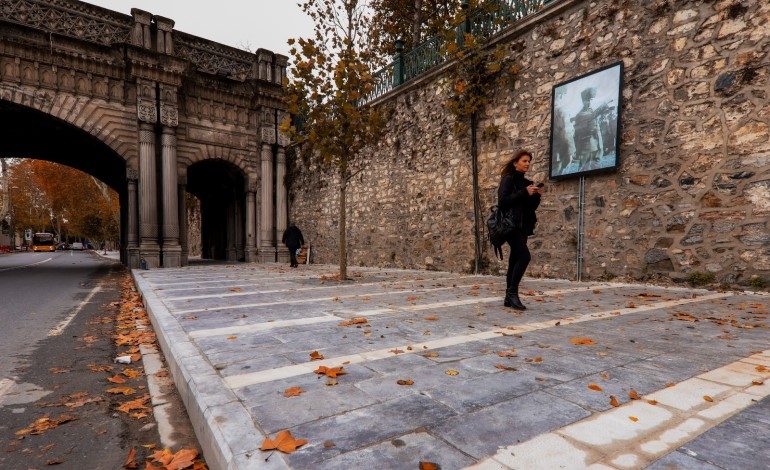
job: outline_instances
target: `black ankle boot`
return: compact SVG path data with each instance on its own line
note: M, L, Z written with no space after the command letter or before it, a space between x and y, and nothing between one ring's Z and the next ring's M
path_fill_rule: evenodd
M522 303L517 293L512 295L508 296L507 295L506 299L509 303L511 308L518 310L526 310L526 308Z

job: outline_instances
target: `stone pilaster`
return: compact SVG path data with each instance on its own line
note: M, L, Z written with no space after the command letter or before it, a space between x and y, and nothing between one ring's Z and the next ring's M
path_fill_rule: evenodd
M140 256L139 253L139 237L138 216L137 186L139 177L139 172L135 169L129 168L127 171L127 219L127 263L129 268L133 269L139 267Z
M175 23L173 20L156 15L154 18L157 27L156 40L156 51L163 54L172 55L174 52L172 32Z
M260 185L261 189L260 208L260 231L261 245L259 251L259 257L260 261L265 262L275 261L275 242L274 208L273 167L273 158L272 145L263 140L261 155L261 174Z
M285 147L279 146L276 153L276 205L276 227L277 236L279 241L287 227L288 221L288 194L285 182L286 170L286 164ZM289 262L289 257L288 249L282 243L278 243L277 249L278 261L283 262Z
M246 262L257 262L257 245L256 228L255 224L256 220L256 183L250 181L247 185L245 206L246 210L246 223L245 258Z
M175 128L164 126L162 131L161 142L162 147L161 152L162 168L163 232L163 267L181 267L181 247L179 241L179 206L178 201L179 193L178 184L176 143Z
M135 8L131 9L131 14L134 20L134 26L131 35L131 43L132 45L149 49L152 47L151 29L150 27L152 18L152 14L148 12Z
M178 183L178 201L179 235L179 239L181 251L181 266L187 266L189 263L188 230L187 219L186 192L186 188L187 180L186 175L180 175Z
M140 257L146 261L148 268L160 267L160 250L158 244L158 221L157 198L156 155L155 135L153 125L146 122L141 122L139 132L139 146L140 176L138 186L139 191L140 225Z

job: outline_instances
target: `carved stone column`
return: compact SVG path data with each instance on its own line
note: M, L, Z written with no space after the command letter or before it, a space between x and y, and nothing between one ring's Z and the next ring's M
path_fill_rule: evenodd
M178 188L176 142L175 129L164 125L161 138L162 149L161 154L162 163L163 217L163 267L181 267L181 247L179 241L179 206L178 202L179 192Z
M237 200L233 199L226 209L227 211L227 217L226 240L227 244L226 255L226 260L232 262L237 260L237 235L236 235L238 227L237 220L238 211L237 210Z
M140 257L145 259L148 268L160 267L160 250L158 244L157 180L156 175L156 152L154 126L146 122L141 122L139 133L139 146L140 176L138 185L139 191L140 219Z
M286 169L286 162L285 149L282 145L277 148L276 163L276 227L277 236L279 241L287 227L288 219L288 197L287 188L285 183ZM278 262L289 262L289 252L285 245L279 243L277 247Z
M174 51L173 45L172 32L174 24L174 21L170 19L156 15L154 18L157 27L156 40L156 48L157 52L164 54L172 55Z
M263 138L261 157L261 175L260 184L261 188L260 209L260 216L261 242L259 258L261 262L270 262L276 260L274 231L274 219L273 156L271 143L264 142Z
M135 8L131 9L131 14L134 20L134 26L131 35L131 44L148 49L152 48L151 27L152 14L148 12Z
M187 216L186 197L186 189L187 179L186 175L180 175L178 182L178 200L179 238L181 253L181 266L187 266L189 263L189 257Z
M245 258L246 262L257 262L257 243L255 220L256 222L256 183L250 180L247 184L246 193L246 201L245 205L246 211L246 228L245 233L246 237L245 244Z
M139 226L138 228L137 217L138 206L137 199L137 185L139 177L139 173L136 169L128 168L127 173L127 264L129 268L134 269L139 267L140 259L138 238Z

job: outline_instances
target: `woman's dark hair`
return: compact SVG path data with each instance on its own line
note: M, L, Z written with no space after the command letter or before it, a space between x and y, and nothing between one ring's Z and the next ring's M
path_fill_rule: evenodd
M505 176L511 174L515 171L515 165L523 156L529 156L532 160L532 155L529 151L521 150L515 154L507 163L505 163L501 169L501 176Z

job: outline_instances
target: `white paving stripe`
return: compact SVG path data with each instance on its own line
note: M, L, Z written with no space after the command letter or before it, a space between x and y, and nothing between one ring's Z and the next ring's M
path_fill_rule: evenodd
M770 394L770 362L770 350L748 357L681 382L620 406L591 416L548 433L539 435L527 441L502 448L494 455L468 468L476 470L492 468L505 469L598 468L636 469L644 467L671 452ZM704 396L710 397L712 401L707 401Z
M520 333L550 328L559 325L566 325L615 317L630 314L722 298L731 297L733 293L716 293L699 297L661 302L632 308L615 309L581 315L519 325L502 328L472 334L456 336L419 343L397 346L318 361L314 361L244 374L228 376L222 380L232 389L242 388L250 385L283 379L313 372L319 366L336 367L348 364L353 364L382 359L395 356L394 349L404 351L400 354L408 354L460 344L494 338L507 334Z
M101 290L101 286L97 286L91 290L84 300L76 307L74 311L63 320L54 328L50 330L47 336L56 336L60 335L87 303L89 303L93 296Z
M175 314L180 315L194 313L204 313L235 309L261 307L277 305L297 304L347 299L370 297L377 297L390 295L417 294L429 293L433 292L473 287L478 283L472 284L430 288L422 288L396 291L390 290L382 292L366 293L311 298L264 302L231 305L183 310L176 310Z
M203 294L190 296L172 297L163 298L166 301L176 301L200 299L213 298L223 298L262 294L267 294L287 292L298 292L315 290L336 289L376 286L401 288L403 292L410 288L415 288L406 284L439 282L445 279L438 278L415 281L383 281L355 284L300 287L295 286L281 289L276 289L249 291L231 292L215 294ZM476 282L471 286L493 286L498 284L502 285L501 281L497 280L494 282ZM233 286L224 286L221 288L246 287L254 287L254 283L245 285ZM473 278L465 277L464 276L456 279L464 281ZM165 289L162 293L167 292ZM404 284L403 288L400 284Z
M250 324L245 324L229 327L191 331L189 334L190 338L195 339L217 336L259 332L278 328L307 325L326 322L350 320L350 318L328 314L323 316L309 317L291 320L273 321ZM443 308L486 303L500 303L501 296L490 297L465 299L452 301L446 301L397 307L389 307L366 310L357 310L349 309L337 311L343 313L358 317L367 317L388 314L413 312ZM593 286L547 291L537 295L549 296L591 290Z

